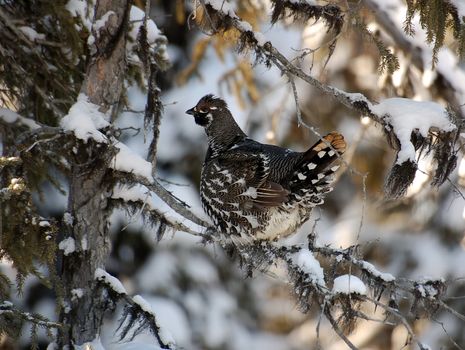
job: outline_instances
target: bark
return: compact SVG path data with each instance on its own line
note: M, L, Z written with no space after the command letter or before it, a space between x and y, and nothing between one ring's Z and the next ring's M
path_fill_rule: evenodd
M78 140L74 140L74 153L70 154L71 171L69 186L68 212L72 215L73 221L66 229L65 238L70 237L74 239L76 249L74 253L62 256L60 274L63 294L63 307L59 319L65 326L59 337L60 347L81 345L96 338L99 334L105 310L108 306L102 296L97 295L98 290L94 277L95 269L103 267L110 251L110 243L107 206L112 184L107 181L108 165L113 155L109 145L89 141L85 144ZM91 56L81 91L86 94L91 102L100 106L100 110L110 115L115 112L122 93L124 76L126 68L125 52L130 0L98 0L96 7L94 20L98 20L109 11L113 11L103 27L97 32L93 30L95 43L91 50Z

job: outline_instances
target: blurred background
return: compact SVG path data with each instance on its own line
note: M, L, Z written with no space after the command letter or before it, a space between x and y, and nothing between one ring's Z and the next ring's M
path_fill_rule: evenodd
M194 14L194 3L177 0L152 0L151 17L168 40L167 49L172 68L158 76L164 107L157 158L159 180L173 193L191 206L193 211L203 216L198 194L200 172L207 146L205 134L185 112L207 93L213 93L225 99L240 126L254 139L302 151L319 139L314 131L323 134L336 130L344 135L350 148L345 157L349 166L344 169L324 205L314 210L311 220L287 241L293 244L305 244L307 235L314 230L318 243L345 248L358 243L364 257L380 269L395 276L415 279L444 278L449 286L450 306L465 314L465 240L464 201L465 168L459 156L459 166L439 189L430 186L433 163L431 157L421 158L416 178L404 199L386 201L383 194L384 179L396 157L380 127L301 81L296 81L302 120L315 130L297 124L296 107L291 86L276 68L256 63L252 54L236 52L234 37L207 35L198 28ZM300 312L283 268L277 264L267 273L256 273L251 279L217 246L203 244L200 239L182 232L168 232L158 244L154 229L144 226L142 217L118 211L112 215L113 251L106 270L121 280L130 294L139 294L152 304L161 325L171 332L178 345L184 349L226 350L251 349L264 350L315 349L334 350L347 348L316 308L305 314ZM457 58L453 50L457 43L450 35L446 36L445 47L439 52L437 65L432 68L432 48L426 44L426 36L417 20L414 36L404 36L411 46L401 45L392 28L396 28L401 34L407 6L399 0L365 2L365 8L357 12L374 36L385 43L398 58L399 68L392 74L380 70L379 47L352 23L347 21L330 56L333 35L321 20L296 23L289 19L270 24L270 3L265 0L242 0L233 2L238 15L247 21L289 59L293 59L320 81L349 92L360 92L373 101L395 96L435 101L444 105L457 103L460 113L465 113L465 63ZM421 340L433 349L458 349L465 347L465 323L450 314L438 312L431 319L414 321L414 328ZM405 349L407 334L402 326L391 326L378 322L360 321L349 338L360 349L387 350ZM122 140L145 158L150 137L144 131L143 112L146 101L145 92L136 85L127 85L128 107L117 119L118 126L140 128L140 133L130 129L123 133ZM50 291L32 277L26 280L23 297L16 299L28 309L56 320L54 301ZM42 200L36 199L43 215L61 218L66 207L66 197L44 182ZM117 324L117 314L106 321L102 342L109 349L124 347L114 336ZM141 334L131 346L135 349L156 347L150 335ZM29 332L25 328L20 345L8 344L12 348L29 348ZM2 270L14 280L15 275L7 261L2 261ZM39 345L45 349L49 340L40 332ZM392 19L391 28L381 21L388 16ZM134 5L144 8L144 2L136 0ZM378 309L374 317L384 319Z

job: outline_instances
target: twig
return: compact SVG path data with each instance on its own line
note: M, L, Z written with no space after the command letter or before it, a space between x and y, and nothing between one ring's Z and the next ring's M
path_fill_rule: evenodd
M411 326L406 319L398 310L387 305L375 299L365 296L361 296L361 298L374 304L380 307L398 319L403 325L409 334L409 335L413 341L417 343L417 344L421 350L425 350L429 349L424 344L420 342L413 330Z
M458 318L463 321L465 321L465 315L462 314L458 312L445 303L445 302L441 300L437 301L439 302L440 306L444 308L447 311Z
M327 308L324 312L324 313L326 317L329 321L332 326L332 327L337 334L346 344L350 349L354 350L358 350L358 348L346 337L333 317L328 309Z
M49 138L44 139L40 139L36 141L25 150L27 152L31 151L34 147L40 143L51 142L49 141L54 141L61 137L60 133Z
M150 193L146 193L145 198L142 202L138 212L134 215L134 217L129 220L128 221L126 225L122 227L120 231L125 231L130 224L135 222L136 219L140 217L146 208L147 202L147 200L150 195Z
M464 349L454 340L446 329L443 322L440 321L433 318L433 319L431 320L440 325L444 332L447 336L449 339L449 340L457 349L462 350Z
M379 319L371 317L370 317L364 313L356 310L354 310L356 316L360 318L365 320L374 322L378 323L382 323L383 325L394 326L398 325L395 323L387 321L384 319Z
M298 95L296 85L293 77L289 75L288 74L289 81L291 85L294 98L296 107L296 112L298 123L299 128L303 123L301 112L299 105Z

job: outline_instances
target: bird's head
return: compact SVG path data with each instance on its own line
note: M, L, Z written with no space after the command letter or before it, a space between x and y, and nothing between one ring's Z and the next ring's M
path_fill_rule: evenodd
M207 128L211 125L213 121L217 122L225 118L231 117L226 102L220 98L216 97L212 94L208 94L200 99L196 106L186 111L187 114L193 115L196 123L202 127Z

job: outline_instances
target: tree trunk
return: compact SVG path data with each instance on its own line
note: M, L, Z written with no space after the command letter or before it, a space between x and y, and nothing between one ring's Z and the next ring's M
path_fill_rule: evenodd
M108 144L95 142L90 139L86 144L75 138L73 152L70 156L71 172L69 183L68 211L73 221L65 220L68 224L64 234L64 239L70 238L74 239L75 251L62 256L61 267L59 274L63 292L63 307L59 318L65 327L59 337L59 347L81 345L96 338L99 334L106 306L104 298L98 297L94 275L96 268L103 267L110 250L110 243L107 206L112 184L107 181L106 176L113 153ZM89 101L100 106L100 110L110 116L116 109L121 96L126 65L125 53L126 37L130 7L130 0L99 0L96 5L94 23L105 15L107 19L103 27L93 29L92 34L95 38L95 44L90 48L91 56L81 91L88 96Z

